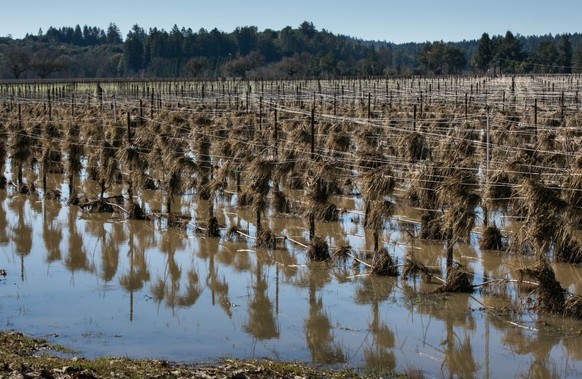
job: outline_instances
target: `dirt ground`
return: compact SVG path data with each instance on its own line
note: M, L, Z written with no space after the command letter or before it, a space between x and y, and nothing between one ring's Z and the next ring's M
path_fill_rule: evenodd
M44 340L30 338L21 333L0 331L0 378L31 378L54 379L83 378L87 379L98 378L229 378L234 379L257 378L363 378L380 377L376 375L367 376L350 370L334 371L322 370L302 364L290 362L278 362L267 360L236 360L224 359L216 364L180 364L158 360L140 360L124 358L106 357L91 360L75 357L74 353L61 346L49 344ZM65 356L73 356L70 358L62 358ZM393 377L406 377L394 375Z

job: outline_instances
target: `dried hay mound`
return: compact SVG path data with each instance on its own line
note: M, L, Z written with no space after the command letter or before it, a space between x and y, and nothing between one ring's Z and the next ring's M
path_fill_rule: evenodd
M503 239L500 229L494 224L486 227L482 235L479 245L481 250L491 250L500 251L506 248Z
M67 204L68 205L72 205L76 206L80 204L80 200L77 194L75 193L68 199Z
M103 199L99 199L92 201L88 201L82 204L80 204L81 208L85 209L85 208L91 213L113 213L114 211L112 204Z
M251 205L253 201L253 195L249 190L245 190L238 194L237 200L237 204L242 207L245 207Z
M315 236L311 242L308 249L307 254L310 261L325 261L330 259L329 246L325 239Z
M574 264L582 263L582 246L580 242L568 231L564 227L558 228L558 230L554 244L554 259L558 262Z
M421 216L420 238L427 240L443 240L448 239L449 235L445 232L442 218L439 216L439 212L435 211L430 211L426 210Z
M434 292L437 293L470 293L473 291L473 287L471 283L471 279L472 273L470 273L466 267L460 264L456 263L447 271L446 282L437 288Z
M257 230L255 243L255 247L260 248L276 249L276 236L273 231L267 228L261 228Z
M391 167L385 164L375 169L366 171L361 176L363 196L369 199L376 199L389 194L393 192L396 184L396 179L393 171Z
M383 229L384 221L392 216L395 208L395 204L388 200L380 199L382 200L368 200L366 203L366 216L364 222L364 227L369 228L374 230L378 230Z
M377 168L385 164L386 158L380 151L375 149L364 148L359 150L357 156L357 163L358 167L361 171L368 172Z
M47 190L44 196L46 200L60 200L61 196L61 191L54 189L52 190Z
M568 204L559 197L558 191L535 180L525 180L522 185L522 190L528 215L527 224L527 234L530 240L534 241L538 247L546 245L548 241L557 240L557 236L564 226L563 217L564 212L567 210Z
M385 248L381 248L374 252L372 265L370 273L375 275L382 276L398 276L398 270L397 265L388 252Z
M340 262L345 263L348 257L352 255L353 255L353 250L350 244L345 242L336 247L333 252L332 256L335 260Z
M546 258L541 257L533 268L525 268L519 270L519 280L520 282L527 278L535 281L539 284L536 290L537 294L537 306L540 312L550 314L561 314L564 312L565 304L565 291L557 280L553 269Z
M274 190L273 193L272 201L272 205L276 212L281 213L289 213L293 210L292 209L291 203L287 198L283 191Z
M227 229L226 234L226 238L231 241L236 242L240 241L243 239L242 232L236 225L232 225Z
M416 275L419 271L429 277L431 277L436 274L440 273L440 269L436 268L429 268L427 267L415 257L414 253L411 249L405 254L405 259L404 268L402 274L402 278L405 279L412 275Z
M496 171L489 177L487 186L485 190L484 198L495 207L498 207L502 209L506 209L510 203L513 193L513 185L507 172L499 170L501 171Z
M431 154L431 151L424 135L417 132L412 132L414 133L409 134L402 139L399 144L402 148L400 154L402 155L413 163L430 158Z
M36 189L34 185L21 184L20 186L17 186L17 192L24 195L37 192L36 191Z
M338 221L340 212L336 205L331 203L316 207L315 212L315 216L316 220L327 222L333 222Z
M565 301L564 310L564 316L573 318L578 319L582 319L582 296L578 295L572 295Z
M167 226L170 227L182 229L186 229L187 226L190 221L190 216L183 215L169 214L168 217L167 222Z
M219 237L220 235L220 227L218 221L218 219L213 215L208 218L206 226L205 236L208 237Z
M437 186L442 182L443 178L450 176L448 172L434 162L424 162L419 165L418 169L413 172L409 175L410 184L407 191L408 198L411 205L429 209L435 209L437 206Z
M147 217L145 213L141 207L140 205L135 202L131 201L129 202L128 211L128 218L134 220L145 220L148 218Z

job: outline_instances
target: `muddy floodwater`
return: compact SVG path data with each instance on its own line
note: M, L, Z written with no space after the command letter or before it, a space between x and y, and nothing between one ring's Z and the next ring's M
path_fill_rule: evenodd
M8 273L0 282L0 324L4 330L19 330L74 349L78 356L93 357L107 355L165 359L175 361L209 361L221 357L265 357L341 367L349 366L379 372L420 372L426 377L579 377L582 373L582 323L559 317L540 318L528 304L532 300L526 290L485 286L470 294L426 295L439 284L419 276L411 278L369 276L365 266L339 262L309 263L304 247L282 239L275 250L255 249L252 239L230 240L224 235L227 227L234 225L254 236L253 212L235 207L235 194L227 194L216 211L223 234L217 238L202 237L192 228L168 228L156 221L129 221L119 214L93 214L62 202L42 199L39 195L14 193L0 190L0 267ZM345 196L332 199L344 211L341 222L318 223L317 230L333 246L347 240L358 254L372 250L372 235L363 229L361 219L362 201L356 197ZM474 232L471 245L457 245L454 259L470 267L475 272L474 285L492 278L511 278L515 269L527 265L524 260L478 250L479 234ZM428 243L410 237L414 224L392 221L381 237L383 244L401 263L406 250L412 248L425 264L440 267L444 265L444 244ZM297 241L307 241L305 219L271 216L267 224L278 235L286 235ZM206 217L208 204L187 195L175 199L181 213L191 215L191 223ZM554 265L562 286L575 293L580 292L582 270L576 266ZM161 207L156 191L144 192L141 200L144 209L153 212ZM409 216L401 208L395 220Z

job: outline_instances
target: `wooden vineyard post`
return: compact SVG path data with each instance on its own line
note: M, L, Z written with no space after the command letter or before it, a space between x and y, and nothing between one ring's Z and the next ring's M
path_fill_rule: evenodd
M564 95L564 91L561 92L561 97L560 101L561 105L561 123L563 127L564 125L564 110L565 106Z
M315 107L313 104L311 111L310 125L311 127L311 160L314 161L315 159ZM313 212L310 212L309 217L309 238L312 243L315 236L315 216Z
M535 135L537 138L538 128L538 110L537 103L537 99L538 98L534 99L534 121Z
M417 110L417 106L418 105L414 104L413 111L413 132L416 131L416 124Z
M48 91L47 89L48 107L48 113L49 121L52 121L52 106L51 97L50 88Z
M117 124L117 113L116 100L115 95L112 96L113 108L113 112L114 124Z
M311 158L313 160L315 160L315 109L316 108L312 107L311 112L310 122L311 134L311 144L310 148Z
M144 124L143 107L143 102L141 98L139 101L140 123L140 125L142 125Z
M486 159L485 182L485 187L487 190L489 180L490 164L490 108L487 104L486 109ZM489 217L488 213L488 209L486 203L482 206L484 219L483 223L486 228L488 225Z
M150 119L153 120L154 114L154 102L155 100L154 95L154 91L152 87L151 97L150 108Z
M263 104L263 98L261 95L259 98L259 131L263 130L262 129L262 122Z
M277 159L278 155L278 118L277 109L275 106L274 113L274 137L273 135L274 141L274 158Z
M129 112L127 112L127 137L128 145L131 145L132 141L131 140L131 117Z

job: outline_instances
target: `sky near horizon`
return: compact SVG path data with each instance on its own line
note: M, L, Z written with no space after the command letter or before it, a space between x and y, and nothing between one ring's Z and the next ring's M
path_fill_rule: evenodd
M527 1L505 0L474 1L470 0L375 0L293 0L289 1L265 0L216 0L212 1L182 0L143 0L139 1L113 0L84 1L58 0L45 1L31 0L18 0L3 5L0 14L0 37L22 38L27 34L37 34L40 28L45 31L50 27L95 26L105 30L112 21L118 26L124 39L133 25L137 24L147 30L154 27L170 31L174 25L191 29L196 32L201 28L209 30L215 28L228 33L240 26L257 26L260 31L267 29L280 30L287 26L296 28L304 21L312 22L317 29L367 40L377 40L397 43L434 41L455 42L464 40L479 39L485 31L490 35L503 35L510 29L514 35L537 35L573 33L581 32L582 0Z

